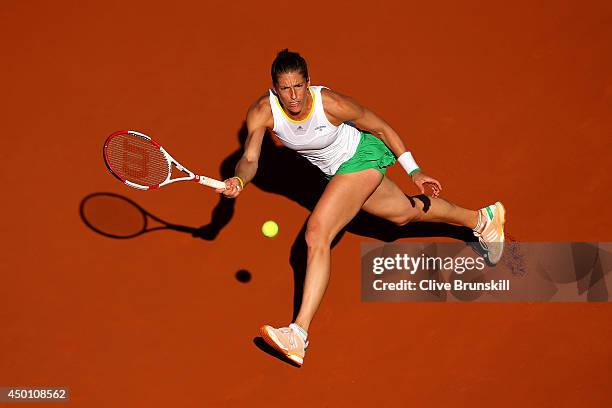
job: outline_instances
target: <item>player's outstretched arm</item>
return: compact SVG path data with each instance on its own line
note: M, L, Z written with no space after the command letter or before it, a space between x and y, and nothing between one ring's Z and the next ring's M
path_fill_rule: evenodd
M420 171L416 164L412 159L412 155L408 152L402 140L392 127L376 114L361 105L351 98L329 90L322 91L325 112L329 118L342 122L351 121L359 128L370 132L381 139L398 158L402 166L411 177L419 190L424 193L424 185L429 185L432 189L434 197L439 195L441 188L441 184L436 180ZM406 166L402 157L407 158L408 154L413 164Z
M257 171L262 142L265 134L266 128L270 126L270 122L273 121L271 110L266 96L259 99L250 107L247 113L246 123L247 127L247 137L245 142L243 155L237 164L235 171L235 176L225 180L226 186L226 190L216 190L229 198L234 198L238 196L246 185L254 178Z

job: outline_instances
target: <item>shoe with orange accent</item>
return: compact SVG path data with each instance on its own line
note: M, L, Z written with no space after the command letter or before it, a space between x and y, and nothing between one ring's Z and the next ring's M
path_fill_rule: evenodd
M482 247L487 253L489 262L494 265L498 263L502 257L504 245L504 235L505 209L501 202L497 202L493 205L490 205L479 210L481 219L484 220L484 226L479 233L474 230L474 235L479 238L480 243Z
M302 366L308 342L300 331L302 329L293 323L286 327L276 329L268 325L265 325L260 328L261 335L266 342L298 365Z

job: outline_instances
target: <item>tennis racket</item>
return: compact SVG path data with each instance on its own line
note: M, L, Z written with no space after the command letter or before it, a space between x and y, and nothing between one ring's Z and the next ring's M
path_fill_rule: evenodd
M177 161L160 145L148 136L139 132L128 130L116 132L110 135L104 143L103 152L104 161L112 174L128 186L143 190L155 189L179 181L194 181L206 186L218 189L226 189L225 182L195 174L183 166ZM184 173L184 177L171 178L173 167Z

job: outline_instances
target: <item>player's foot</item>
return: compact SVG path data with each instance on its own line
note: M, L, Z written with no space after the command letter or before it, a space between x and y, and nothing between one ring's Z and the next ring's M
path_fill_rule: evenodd
M293 323L286 327L276 329L268 325L265 325L260 328L261 335L266 342L298 365L302 365L308 343L306 339L305 332L300 327Z
M494 265L498 263L502 256L504 245L504 234L505 212L504 206L499 202L493 204L479 210L479 216L481 221L484 225L480 226L480 231L474 231L474 235L478 237L481 245L486 252L490 263Z

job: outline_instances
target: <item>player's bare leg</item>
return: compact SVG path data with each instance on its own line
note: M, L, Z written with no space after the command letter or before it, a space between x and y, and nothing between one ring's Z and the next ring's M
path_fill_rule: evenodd
M499 202L476 211L463 208L441 198L435 198L425 195L419 195L408 197L386 176L376 190L364 204L363 209L372 214L388 220L400 225L404 225L412 221L441 222L465 226L473 230L479 239L482 246L487 252L488 260L495 265L501 258L503 251L505 212L503 205Z
M478 211L465 209L441 198L433 198L429 196L419 195L412 197L407 197L399 187L386 176L376 190L363 205L363 210L372 214L388 220L402 226L413 221L442 222L469 227L471 229L475 228L478 222Z
M381 173L373 169L367 169L359 172L337 175L330 181L312 213L307 224L306 237L308 252L306 274L301 307L295 322L287 328L276 329L270 326L263 326L261 330L263 338L278 350L297 363L302 364L307 341L307 332L311 322L320 304L328 284L330 275L330 250L331 242L341 229L356 215L370 195L376 190L383 177Z
M333 239L338 233L357 213L368 198L381 182L382 174L376 170L371 169L360 172L336 175L328 185L316 206L308 222L306 233L306 240L308 248L307 268L302 303L295 323L307 330L314 315L321 301L329 280L330 268L330 246Z

